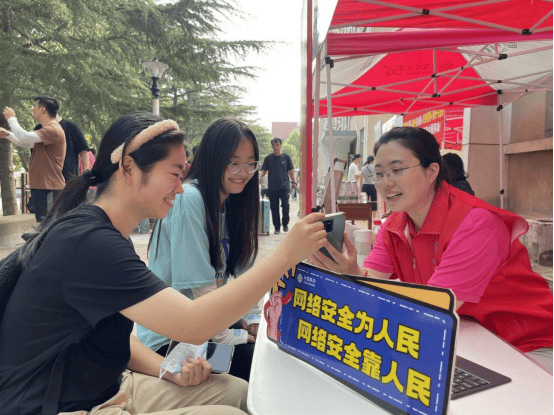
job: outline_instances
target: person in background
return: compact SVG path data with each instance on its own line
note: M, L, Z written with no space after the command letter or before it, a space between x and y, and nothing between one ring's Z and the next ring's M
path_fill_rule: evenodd
M88 169L93 169L91 168L93 167L95 160L96 151L95 149L91 147L88 152L87 156L88 160ZM79 163L79 170L80 174L84 174L82 173L87 169L83 168L83 165L80 158Z
M32 110L33 116L43 128L30 132L25 131L18 123L15 111L9 107L4 107L3 114L11 127L11 133L0 127L0 138L7 138L14 144L21 147L33 149L29 166L29 182L35 217L39 224L52 207L55 198L65 186L65 181L62 171L65 159L66 145L65 133L56 119L59 105L56 99L46 95L40 95L35 98Z
M294 169L292 161L289 155L282 152L282 140L279 138L273 138L271 142L273 153L266 156L262 165L260 179L268 173L268 190L273 224L275 229L274 233L279 235L282 224L284 232L288 232L288 226L290 219L289 213L290 209L289 201L290 191L289 179L294 189L297 185L294 175ZM281 223L279 210L279 202L280 200L283 218Z
M190 160L191 156L191 152L185 146L186 159L186 163L183 175L184 178L186 178L186 174L187 174L189 169L190 169L191 164L189 160Z
M527 250L518 238L528 230L528 223L518 215L491 205L448 184L442 164L439 146L434 136L423 129L411 127L397 127L384 134L374 146L376 178L376 187L392 212L378 234L373 249L361 267L357 266L356 249L345 235L345 253L340 253L329 244L325 246L335 261L317 252L310 258L314 264L340 273L379 278L397 278L402 281L452 289L456 297L456 311L462 317L476 321L514 346L552 374L553 298L546 280L532 270Z
M261 197L264 198L269 198L268 183L268 177L269 176L265 175L264 176L260 178L260 187Z
M296 183L296 187L293 187L291 194L291 196L292 200L296 201L298 199L299 193L299 171L296 171L300 169L294 169L294 174L293 172L294 180Z
M90 171L93 167L95 162L96 151L92 146L88 152L89 167ZM92 203L94 200L96 196L96 186L91 186L88 191L87 202ZM80 174L82 175L84 172L81 160L79 160L79 164Z
M367 157L366 162L362 168L361 172L363 180L362 191L366 193L371 204L372 208L372 219L378 219L377 193L375 186L375 172L374 161L375 159L373 155Z
M274 251L234 282L193 301L167 285L148 269L138 256L129 240L133 228L142 220L149 217L161 219L166 216L177 196L183 193L181 178L185 163L184 135L175 122L146 112L134 112L115 121L103 137L93 169L72 180L63 191L45 220L42 232L26 244L22 251L22 271L6 305L0 324L0 400L4 415L26 415L74 412L85 413L94 410L94 415L131 414L246 414L247 382L229 375L211 375L211 365L202 358L188 359L177 373L164 372L160 381L160 365L164 359L141 343L132 333L134 322L177 341L199 345L236 321L258 302L288 269L320 248L326 239L321 214L311 214L296 223L284 240ZM98 186L97 197L92 204L83 204L90 186ZM182 258L187 263L195 258Z
M227 284L231 276L241 279L240 275L252 266L258 251L258 227L259 197L258 182L259 154L257 141L253 133L244 123L232 118L222 118L208 127L199 146L184 184L184 193L176 196L174 206L165 219L156 224L149 246L149 268L165 282L189 298L197 299ZM248 381L261 310L256 305L237 323L212 337L215 342L236 345L229 373ZM165 355L171 339L138 325L138 338L147 346L161 355Z
M361 174L359 170L359 164L362 160L362 156L359 154L354 154L353 157L352 162L349 167L348 172L348 182L355 182L359 184L359 180L361 179Z
M90 150L86 140L79 127L74 122L61 118L58 113L56 120L64 130L66 143L66 150L62 173L67 184L73 177L74 177L80 174L85 170L91 168L90 163ZM38 130L42 128L42 124L38 124L34 130Z
M474 197L475 194L471 186L467 180L467 176L464 170L463 162L461 158L457 154L453 153L447 153L442 156L443 164L445 168L450 183L455 187L468 193Z

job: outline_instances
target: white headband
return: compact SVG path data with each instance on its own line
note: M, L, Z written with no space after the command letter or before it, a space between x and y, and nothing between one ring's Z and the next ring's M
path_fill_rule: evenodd
M143 130L135 136L131 138L131 140L127 148L127 154L129 154L136 150L145 143L153 138L162 134L168 131L179 129L178 124L172 120L163 120L152 125ZM111 155L111 161L115 164L119 162L122 158L123 154L122 154L125 143L123 143L114 150Z

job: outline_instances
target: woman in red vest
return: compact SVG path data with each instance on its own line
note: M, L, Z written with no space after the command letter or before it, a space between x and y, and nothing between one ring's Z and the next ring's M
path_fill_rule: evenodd
M445 180L439 146L433 135L423 129L410 127L397 127L384 134L374 147L376 178L376 188L392 212L377 236L375 246L361 268L356 263L357 254L353 244L345 235L345 252L339 253L329 243L326 247L336 262L317 252L311 259L314 264L337 272L379 278L398 278L402 281L452 289L456 297L456 308L459 315L476 321L510 343L552 373L553 298L546 281L532 270L527 251L518 238L529 230L527 222L518 215L495 207L448 184Z

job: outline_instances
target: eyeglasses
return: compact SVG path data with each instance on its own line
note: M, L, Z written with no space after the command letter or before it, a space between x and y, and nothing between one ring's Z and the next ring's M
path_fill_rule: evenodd
M256 161L245 164L238 163L236 162L232 162L228 164L227 168L230 174L238 174L241 170L243 166L246 170L246 172L250 174L254 173L259 169L260 165L259 161Z
M396 180L401 178L402 176L403 171L413 167L421 166L422 164L412 166L399 168L390 168L386 170L383 172L375 172L375 183L379 183L383 181L384 177L386 176L388 180Z

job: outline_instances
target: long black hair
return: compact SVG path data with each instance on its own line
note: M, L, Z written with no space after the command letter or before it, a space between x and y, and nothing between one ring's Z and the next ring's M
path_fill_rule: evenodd
M442 158L440 152L440 147L434 136L425 129L414 127L395 127L381 136L379 140L375 143L373 152L376 157L381 146L390 142L396 141L405 148L409 149L420 162L423 168L427 168L433 163L439 164L439 172L435 181L435 188L437 191L443 181L450 182L443 167Z
M255 160L259 161L259 148L254 134L246 124L233 118L222 118L211 124L206 131L198 148L186 176L187 183L193 180L197 181L195 185L201 193L206 213L206 228L209 244L210 263L216 270L222 267L220 252L220 225L219 216L225 209L229 236L229 255L227 261L227 269L232 273L236 272L238 267L242 268L253 264L258 252L259 200L259 179L257 170L245 186L242 192L238 194L229 194L225 202L221 203L221 194L223 187L224 174L231 159L240 143L245 139L253 144ZM158 243L160 237L161 221L156 224L158 231ZM155 232L153 232L149 244L149 250Z
M52 208L41 224L40 228L46 227L51 221L85 202L89 186L97 186L97 198L109 190L111 177L119 168L119 163L112 163L111 155L116 148L123 144L124 146L122 154L126 155L127 146L133 137L148 127L165 119L143 111L137 111L121 117L111 125L102 138L94 165L91 172L76 177L66 184L65 188L57 198ZM129 154L142 172L149 173L156 163L168 157L172 148L178 146L182 146L184 141L184 133L177 130L172 130L159 135L148 141Z
M468 177L464 170L463 162L460 156L454 153L447 153L442 156L443 164L451 183L466 179Z
M369 164L374 161L375 157L373 155L369 155L367 158L365 164L364 162L364 166Z

